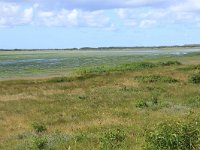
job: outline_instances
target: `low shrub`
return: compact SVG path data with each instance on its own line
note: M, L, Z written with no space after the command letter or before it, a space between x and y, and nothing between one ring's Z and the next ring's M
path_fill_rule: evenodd
M44 136L39 137L41 136L35 136L37 137L33 137L32 142L33 140L33 143L31 147L31 149L37 149L35 150L39 149L37 150L42 150L46 148L47 147L48 139Z
M84 95L80 95L77 97L81 100L84 100L88 97Z
M126 92L128 92L133 91L133 87L123 86L123 88L122 86L120 90Z
M86 75L90 74L95 75L108 73L113 70L113 68L106 66L98 66L94 67L87 67L79 69L77 72L82 75Z
M178 80L171 77L156 75L150 75L148 76L136 76L135 79L142 82L149 82L147 83L159 82L170 83L174 83L178 82Z
M189 82L195 84L200 84L200 72L198 73L193 75L189 78Z
M33 124L32 122L32 127L36 133L41 133L46 131L48 129L46 127L43 123L35 122Z
M126 134L121 129L117 129L115 130L111 130L104 133L103 134L100 138L99 141L100 139L100 149L107 150L111 150L111 149L115 150L117 148L121 147L126 138Z
M168 61L166 62L161 62L157 63L161 66L165 66L176 65L181 65L181 62L177 61Z
M140 100L137 104L136 102L136 107L139 108L146 108L150 106L146 103L148 102L145 102L143 99L141 102Z
M152 96L152 97L142 100L140 100L137 104L136 102L136 107L139 108L146 108L150 107L154 109L154 107L159 105L158 101L158 97L156 96Z
M77 78L75 77L55 77L53 78L48 80L47 82L54 83L66 82L70 82L75 80Z
M147 62L141 62L139 63L132 63L122 64L116 67L116 70L121 71L132 70L136 70L149 69L157 66L153 63Z
M165 122L161 123L154 128L153 130L149 131L147 131L145 136L146 142L146 149L149 150L197 150L200 146L200 122L195 120L191 120L193 121L183 122Z
M107 74L111 72L120 71L130 71L146 69L152 68L156 66L155 64L148 62L141 62L137 63L136 62L132 63L126 63L113 66L98 66L94 67L82 68L76 71L80 74L83 75L92 75Z

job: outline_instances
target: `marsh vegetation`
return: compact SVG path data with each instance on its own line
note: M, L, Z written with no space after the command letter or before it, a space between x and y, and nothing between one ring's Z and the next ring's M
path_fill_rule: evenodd
M200 64L200 57L199 53L191 53L183 56L175 56L167 55L151 57L145 57L132 61L127 58L134 59L130 56L126 57L127 61L122 61L118 55L117 63L105 64L95 64L95 66L86 65L75 69L71 75L52 77L17 79L9 79L0 81L0 149L5 150L11 150L15 149L20 150L29 149L38 150L42 149L49 150L60 150L68 149L77 150L81 149L90 150L98 149L109 150L115 150L119 149L128 150L138 150L143 149L154 150L198 150L200 146L200 86L199 82ZM1 56L1 62L4 60Z

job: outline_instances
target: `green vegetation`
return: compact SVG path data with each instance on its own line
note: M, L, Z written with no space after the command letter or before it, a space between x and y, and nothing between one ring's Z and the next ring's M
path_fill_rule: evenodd
M104 133L103 134L100 138L100 149L107 150L112 149L116 149L122 147L122 145L126 138L126 134L120 129L116 129L118 130L108 131Z
M191 76L189 80L189 82L196 84L200 84L200 72L198 73L197 73Z
M112 72L127 71L139 70L151 68L155 67L156 65L152 63L146 62L141 62L139 63L130 63L120 64L116 66L112 67L114 66L100 66L96 67L84 68L81 69L77 72L80 73L82 75L95 75L104 74Z
M148 58L145 55L141 60L126 62L124 56L119 56L115 57L116 63L110 63L106 64L102 63L92 66L86 65L80 68L78 66L72 74L65 74L65 69L62 71L63 75L56 77L45 76L40 78L14 79L10 79L6 76L7 81L0 81L0 149L5 150L22 150L26 149L37 150L63 150L68 149L77 150L81 149L88 150L134 150L150 149L153 150L199 150L200 128L199 124L200 110L200 85L195 81L198 81L199 66L200 62L199 55L194 54L180 56L171 56L167 55ZM9 56L11 60L13 55L0 56L1 64ZM28 58L30 52L26 53ZM15 69L12 74L15 75ZM34 57L38 57L37 53Z
M200 69L200 65L191 65L189 66L188 66L184 68L179 68L179 70L188 71L199 71Z
M20 137L20 141L21 140L25 141L16 146L18 147L15 149L26 149L35 150L58 149L64 149L69 148L67 144L67 143L72 137L66 134L64 134L58 131L51 133L43 132L39 134L36 131L36 135L34 132L22 137Z
M177 65L181 65L182 64L178 61L169 61L165 62L160 62L160 65L163 66Z
M167 122L161 123L155 127L152 131L148 131L146 135L146 145L147 145L146 149L151 150L177 150L198 150L200 146L200 121L198 120L192 120L188 122Z
M171 83L175 83L179 81L176 79L171 78L173 77L169 77L157 75L151 75L149 76L136 76L135 79L142 82L149 82L147 83L156 82L160 82Z
M200 107L200 95L193 95L195 96L191 96L188 100L186 105L189 105L193 107Z
M32 126L36 133L41 133L47 130L45 126L45 125L42 124L37 122L33 122L35 123L32 123Z
M136 107L141 108L147 108L151 107L152 108L156 108L153 106L158 106L159 105L158 98L159 97L153 96L152 97L141 100L137 103L136 102Z
M69 75L73 73L74 69L78 69L81 67L87 67L103 65L111 65L115 66L122 63L139 62L144 61L150 59L154 59L160 56L161 58L161 62L164 62L162 56L167 56L168 61L161 65L166 65L177 64L176 60L169 60L169 56L175 56L180 57L184 54L189 55L191 51L196 51L199 49L193 48L194 49L188 48L163 48L151 49L153 48L146 49L141 48L137 49L133 48L133 49L129 48L125 49L121 48L122 49L114 49L110 48L110 50L92 50L94 49L82 50L43 50L33 51L29 50L25 51L0 51L0 79L14 78L19 77L23 78L24 77L39 77ZM198 58L198 52L196 52L194 57L194 59Z

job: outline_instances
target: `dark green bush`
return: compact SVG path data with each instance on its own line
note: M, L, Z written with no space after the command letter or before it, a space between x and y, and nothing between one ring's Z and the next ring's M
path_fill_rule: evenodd
M33 137L33 142L32 149L36 149L41 150L45 149L46 146L47 148L47 143L48 141L46 137L42 136L41 137L39 136L35 136L37 137Z
M103 133L104 134L100 137L99 141L100 139L100 149L107 150L111 150L111 149L115 150L117 148L121 147L126 138L126 134L120 129L116 129L118 130L114 130Z
M127 92L132 91L133 91L133 88L131 87L124 86L119 90Z
M141 62L137 63L136 62L132 63L126 63L113 66L100 66L84 68L79 69L77 72L82 75L89 75L87 74L92 75L90 74L94 75L105 74L112 72L119 71L130 71L146 69L155 67L156 65L152 63L146 62Z
M46 131L48 129L46 127L43 123L35 122L33 124L32 122L32 127L36 133L41 133Z
M156 108L159 104L158 101L158 97L157 96L153 96L149 98L147 98L143 100L138 101L138 103L136 103L136 107L139 108L151 108L155 109L155 106Z
M200 84L200 73L198 73L193 75L189 78L189 82L195 84Z
M147 104L148 103L143 100L141 101L139 101L136 105L136 107L141 108L146 108L150 106Z
M135 68L142 69L146 69L155 67L156 65L152 63L148 62L142 62L140 63L139 63L135 66L138 66Z
M159 65L164 66L176 65L180 65L182 64L178 61L169 61L165 62L159 62Z
M77 97L81 100L84 100L88 97L84 95L80 95Z
M82 75L88 75L89 74L96 75L108 73L113 70L113 68L106 66L97 66L95 67L87 67L79 69L80 70L76 71Z
M136 76L135 79L142 82L149 82L147 83L159 82L170 83L174 83L178 82L178 80L171 77L156 75L150 75L148 76Z
M127 70L139 70L152 68L156 66L155 64L148 62L142 62L138 63L129 63L120 65L116 67L116 70L122 71Z
M77 78L75 77L55 77L51 79L46 82L55 83L66 82L70 82L75 80Z
M151 99L151 101L153 105L157 105L158 103L158 97L154 96L152 96Z
M200 126L199 121L191 120L193 121L185 122L165 122L158 125L152 130L151 131L147 131L145 138L146 138L146 149L149 150L195 150L199 149L200 145Z

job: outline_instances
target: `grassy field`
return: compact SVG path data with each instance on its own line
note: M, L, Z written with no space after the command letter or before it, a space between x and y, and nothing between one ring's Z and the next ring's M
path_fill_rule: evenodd
M74 64L73 69L73 75L62 76L58 77L44 77L40 79L33 78L26 80L18 79L12 80L0 81L0 149L4 150L45 149L51 149L62 150L66 149L77 150L82 149L87 150L106 149L104 150L114 149L132 150L153 149L157 150L166 149L180 150L183 149L199 149L200 129L199 123L200 111L200 53L198 52L185 55L174 55L150 56L139 53L134 58L132 53L118 53L113 56L112 52L99 55L93 53L89 55L90 52L82 52L81 57L84 62L88 62L83 65ZM0 56L1 64L5 60L22 60L23 56L25 61L30 57L36 59L51 59L55 59L53 52L42 52L42 54L31 52L17 52L12 55L7 52ZM20 75L14 67L20 68L20 62L15 66L1 66L0 77L16 76ZM65 58L62 53L56 53L57 58L62 58L65 60L62 64L64 69L62 71L55 66L50 66L51 71L57 70L63 73L68 69ZM50 74L48 68L44 62L44 66L36 66L36 74L41 67L45 73ZM75 62L75 52L71 52L72 62L69 67ZM27 65L22 65L22 75L24 75L24 67ZM171 143L172 147L165 147ZM11 69L5 72L7 67ZM190 147L182 147L184 144ZM165 140L159 140L164 138L168 136ZM95 61L95 66L91 66Z

